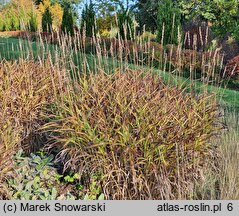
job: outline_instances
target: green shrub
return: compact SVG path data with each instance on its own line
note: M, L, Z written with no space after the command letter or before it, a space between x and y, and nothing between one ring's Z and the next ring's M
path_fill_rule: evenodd
M105 30L102 31L101 36L104 38L111 38L111 34L110 31L109 31L105 29Z
M147 42L153 40L155 40L157 36L154 34L150 32L147 31L143 32L143 33L140 37L143 41Z
M0 32L3 31L4 31L4 22L2 17L0 15Z
M12 27L11 25L11 30L15 31L20 29L20 21L18 17L17 16L13 16L11 19L12 25L11 23Z
M93 170L102 173L100 180L107 199L152 199L189 198L195 174L200 179L200 170L204 165L211 147L208 140L217 130L215 119L217 118L215 99L213 95L199 95L187 94L185 90L166 86L157 75L128 70L123 73L116 71L112 76L102 73L86 76L82 75L79 79L79 84L75 84L73 88L69 90L63 101L55 104L55 109L47 111L52 120L43 127L42 131L50 131L49 142L50 146L59 151L59 158L65 163L65 168L77 169L83 169L86 176L91 174Z
M52 15L49 9L50 8L47 8L44 13L42 17L42 31L45 32L51 32L52 30L52 24L53 20Z
M6 31L11 31L12 27L12 21L10 17L6 16L5 18L5 22L4 29Z
M239 22L236 22L233 29L232 36L232 38L233 36L238 43L239 41Z
M4 24L2 26L2 30L5 31L15 31L20 29L20 22L19 18L15 15L11 14L7 14L6 16L5 14L4 21L1 21L0 20L0 24L1 26L1 22L3 23L4 22Z

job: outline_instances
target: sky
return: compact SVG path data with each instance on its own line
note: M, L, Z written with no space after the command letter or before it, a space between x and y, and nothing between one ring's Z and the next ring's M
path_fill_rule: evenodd
M4 4L8 2L9 1L11 0L0 0L0 4Z

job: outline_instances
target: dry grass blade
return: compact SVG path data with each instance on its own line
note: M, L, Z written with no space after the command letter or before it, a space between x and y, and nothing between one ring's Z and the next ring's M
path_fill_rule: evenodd
M19 147L23 147L29 150L37 149L42 137L38 130L39 126L43 123L40 117L44 107L50 103L53 99L54 93L53 83L57 86L58 75L57 71L53 69L47 61L43 65L30 61L20 60L17 62L8 62L4 61L0 62L0 155L1 159L0 168L0 186L2 186L2 182L9 170L13 168L11 162L11 156L16 152ZM57 95L61 92L61 88L54 89L58 91ZM4 196L4 192L0 192L0 196Z

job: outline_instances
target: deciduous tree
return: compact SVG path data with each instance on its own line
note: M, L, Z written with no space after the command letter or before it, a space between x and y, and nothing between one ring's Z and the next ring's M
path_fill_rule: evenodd
M155 33L157 29L157 21L158 3L160 1L156 0L137 0L135 6L136 16L136 20L137 20L139 24L139 28L142 32L145 27L145 30Z
M171 1L173 0L161 0L159 3L158 7L157 22L157 31L158 29L157 39L159 42L163 41L163 44L176 44L179 42L178 39L179 30L181 29L181 15L179 9L178 9L176 4Z

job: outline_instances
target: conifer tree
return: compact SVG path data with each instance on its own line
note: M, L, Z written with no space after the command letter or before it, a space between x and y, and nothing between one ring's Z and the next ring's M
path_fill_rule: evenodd
M94 5L91 0L89 4L90 5L86 4L85 7L82 12L81 19L81 33L83 30L85 25L86 31L86 35L87 37L91 37L96 34L95 18L95 14Z
M69 5L66 5L64 8L63 16L62 20L62 24L61 28L63 32L68 34L72 35L74 34L74 30L73 15L71 9Z
M53 21L51 12L50 12L49 8L47 8L44 13L42 17L42 31L45 32L51 32L52 30L52 21Z

